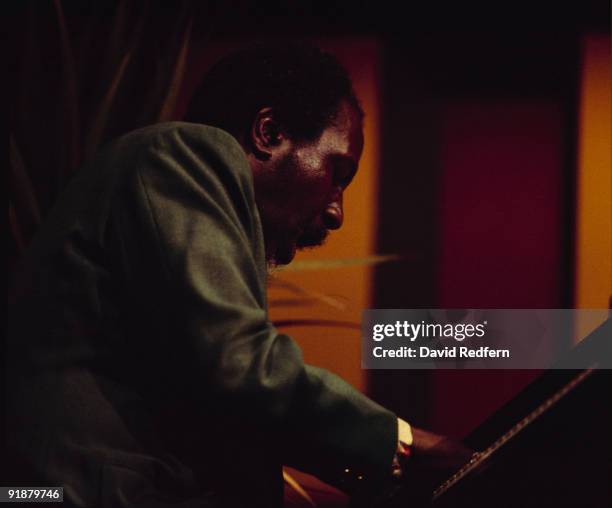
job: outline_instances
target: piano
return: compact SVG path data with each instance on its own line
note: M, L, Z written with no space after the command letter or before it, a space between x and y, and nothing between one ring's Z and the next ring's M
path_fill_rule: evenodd
M495 413L465 439L466 444L478 452L471 461L450 477L441 482L422 504L436 508L536 508L551 507L612 508L612 340L612 321L609 319L575 347L551 369L546 371L510 402ZM409 492L399 492L389 506L414 506ZM563 369L570 359L573 366L578 365L580 369Z

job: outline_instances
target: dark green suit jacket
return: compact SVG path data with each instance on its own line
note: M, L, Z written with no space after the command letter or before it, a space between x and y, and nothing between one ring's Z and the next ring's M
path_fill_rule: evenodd
M397 439L395 417L328 371L305 365L299 348L289 336L277 332L267 318L266 271L262 230L254 199L252 176L244 152L235 139L223 131L198 124L167 123L136 130L113 143L75 176L34 240L15 287L17 291L9 320L7 428L10 446L31 471L32 480L64 486L66 500L81 507L278 506L282 498L281 464L293 465L351 492L380 488L388 474Z

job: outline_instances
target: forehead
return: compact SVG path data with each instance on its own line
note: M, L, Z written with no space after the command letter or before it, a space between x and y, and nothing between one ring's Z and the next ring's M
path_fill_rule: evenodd
M360 158L364 143L362 121L360 116L355 109L346 102L342 102L340 106L334 122L323 131L318 141L319 149L330 154L347 156L357 162Z

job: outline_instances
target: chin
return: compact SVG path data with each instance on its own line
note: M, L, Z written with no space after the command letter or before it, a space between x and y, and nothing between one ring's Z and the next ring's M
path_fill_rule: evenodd
M295 242L291 244L282 246L277 248L272 258L268 260L268 265L272 267L287 265L294 259L296 252L296 247Z
M295 244L290 245L288 248L283 250L282 254L279 256L278 263L281 265L286 265L290 263L294 258L296 253L296 249Z

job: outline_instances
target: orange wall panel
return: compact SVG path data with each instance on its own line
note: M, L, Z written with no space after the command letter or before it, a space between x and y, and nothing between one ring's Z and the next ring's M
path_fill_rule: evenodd
M582 42L582 66L579 123L577 188L576 193L575 304L577 308L607 308L612 294L612 118L611 40L609 36L586 36ZM583 337L599 323L582 321L577 323L576 340Z

